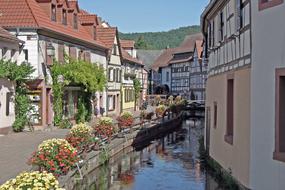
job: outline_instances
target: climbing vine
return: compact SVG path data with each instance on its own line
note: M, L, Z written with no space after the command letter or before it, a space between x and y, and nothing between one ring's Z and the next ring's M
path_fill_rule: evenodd
M27 63L23 63L19 65L18 66L16 62L12 62L11 60L6 61L2 59L0 61L0 78L5 78L11 81L12 81L16 84L15 97L15 121L13 124L13 130L16 132L21 132L27 124L29 120L28 113L31 109L31 106L29 98L27 94L28 91L26 83L29 80L30 76L34 71L33 67L29 64Z
M134 92L135 96L135 109L136 111L137 100L139 99L140 95L141 87L141 83L139 79L135 78L136 79L133 79Z
M65 60L63 64L56 61L55 60L51 70L53 81L53 96L55 104L54 105L54 115L55 113L54 121L55 125L59 125L62 120L63 116L63 102L62 100L64 92L63 87L71 84L79 86L83 88L83 92L80 99L79 111L76 117L78 121L82 122L89 119L91 115L91 111L90 98L92 93L99 91L103 91L107 81L103 67L81 60L75 60L65 56ZM63 78L63 81L58 80Z

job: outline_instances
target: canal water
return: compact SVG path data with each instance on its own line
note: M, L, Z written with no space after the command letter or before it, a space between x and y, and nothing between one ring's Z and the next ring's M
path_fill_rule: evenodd
M128 151L124 152L112 159L108 165L100 167L83 180L76 189L107 190L221 190L209 174L202 167L199 161L199 155L198 151L199 147L198 139L203 135L204 120L186 120L179 129L171 133L160 139L154 141L144 147L128 153Z

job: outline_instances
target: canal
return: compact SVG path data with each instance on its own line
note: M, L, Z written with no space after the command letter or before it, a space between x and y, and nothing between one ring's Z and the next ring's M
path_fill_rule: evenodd
M154 141L143 147L139 148L135 151L127 151L122 153L111 159L109 164L101 167L91 173L78 183L78 186L73 189L110 190L221 190L207 171L203 169L199 160L199 152L198 154L199 145L198 140L203 134L204 120L186 120L179 129L166 135L162 138Z

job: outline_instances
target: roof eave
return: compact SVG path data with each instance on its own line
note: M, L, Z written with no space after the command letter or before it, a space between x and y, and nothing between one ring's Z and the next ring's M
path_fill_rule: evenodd
M57 32L53 30L51 30L47 28L39 28L38 31L42 31L40 30L46 31L50 33L51 33L55 34L59 36L63 36L69 38L76 39L76 40L92 46L103 50L107 50L110 49L106 46L101 45L94 42L95 43L93 43L89 41L84 40L77 38L71 36L60 32Z

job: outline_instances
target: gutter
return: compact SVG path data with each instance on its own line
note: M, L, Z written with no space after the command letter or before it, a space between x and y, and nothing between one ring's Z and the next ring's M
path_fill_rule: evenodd
M72 41L72 40L71 41L71 43L76 43L76 44L81 45L86 44L90 46L95 47L97 50L98 48L102 50L106 50L110 49L106 47L106 46L98 44L93 43L88 41L73 37L69 35L63 33L57 32L56 32L53 30L46 28L39 28L38 31L40 34L44 34L46 33L41 33L41 31L46 32L57 35L58 36L62 36L70 39L75 39L76 41ZM77 41L79 42L83 42L81 43L77 43L75 42ZM60 40L62 40L61 38Z
M206 17L210 11L218 1L219 0L211 0L209 4L208 4L204 10L201 15L201 16L200 20L201 19L200 23L202 32L204 35L204 28L205 24L204 26L204 21Z

